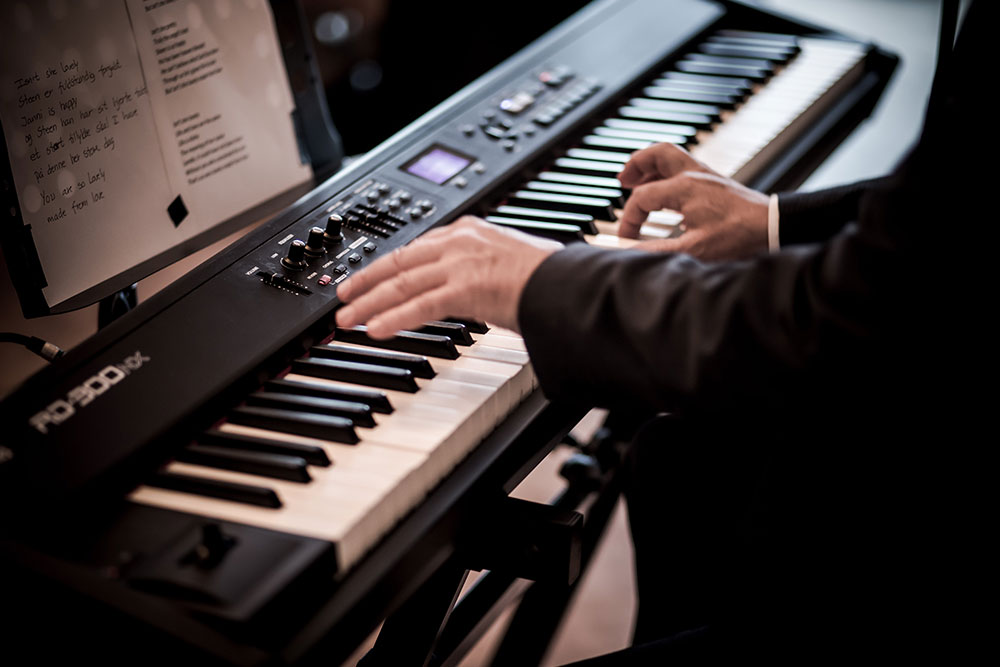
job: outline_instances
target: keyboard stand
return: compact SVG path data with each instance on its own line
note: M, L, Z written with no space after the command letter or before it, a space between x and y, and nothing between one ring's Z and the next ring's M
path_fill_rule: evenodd
M463 542L458 551L435 571L419 590L386 620L375 645L358 665L373 667L388 665L417 665L440 667L458 664L507 608L517 608L493 659L493 665L534 665L542 660L605 531L622 490L622 466L627 446L603 428L595 438L564 464L561 473L570 484L549 506L512 499L501 501L493 514L480 523L482 529ZM470 569L488 570L460 597ZM593 497L585 519L574 510Z

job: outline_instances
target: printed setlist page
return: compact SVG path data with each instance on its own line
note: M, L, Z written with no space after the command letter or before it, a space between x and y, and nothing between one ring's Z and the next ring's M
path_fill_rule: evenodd
M210 4L186 0L55 0L44 3L1 3L0 24L7 26L0 50L0 114L23 219L30 229L48 284L42 291L50 307L165 251L246 210L310 180L311 167L302 164L290 116L293 104L267 0L218 0Z

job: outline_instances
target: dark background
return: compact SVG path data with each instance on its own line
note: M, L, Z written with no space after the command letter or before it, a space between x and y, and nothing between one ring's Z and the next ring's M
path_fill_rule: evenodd
M341 133L348 156L363 153L510 56L588 3L584 0L509 0L503 3L477 3L455 0L420 2L412 0L305 0L303 4L314 30L315 46L327 88L329 105L335 125Z

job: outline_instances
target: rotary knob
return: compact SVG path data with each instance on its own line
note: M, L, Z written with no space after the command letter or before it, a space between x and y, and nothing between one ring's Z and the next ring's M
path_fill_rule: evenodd
M312 227L309 232L307 242L304 249L305 255L311 258L317 258L322 256L326 251L324 246L325 238L325 233L323 229L318 227Z
M341 242L343 240L342 227L342 217L337 214L331 214L328 219L324 236L324 244L328 246Z
M289 246L286 257L281 259L281 264L287 269L294 271L300 271L305 269L308 265L305 259L305 255L306 243L298 239L294 239Z

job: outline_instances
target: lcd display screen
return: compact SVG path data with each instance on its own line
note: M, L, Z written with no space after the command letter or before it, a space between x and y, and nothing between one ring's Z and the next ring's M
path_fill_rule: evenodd
M471 163L473 159L436 145L431 148L403 167L406 172L440 185L444 183L454 176Z

